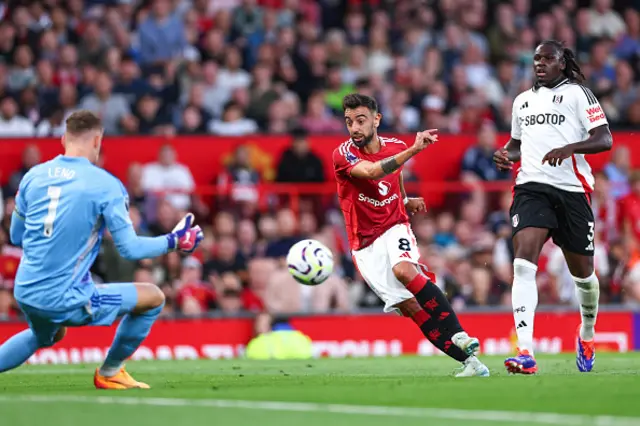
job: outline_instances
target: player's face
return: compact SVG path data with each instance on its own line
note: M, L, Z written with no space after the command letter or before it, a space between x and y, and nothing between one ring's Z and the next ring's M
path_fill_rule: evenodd
M562 58L562 53L554 47L550 45L539 45L535 51L533 64L537 82L544 86L554 83L561 75L566 66L564 61Z
M356 145L361 148L369 144L375 135L380 122L381 114L370 111L367 107L362 106L354 109L346 109L344 113L346 124L352 140Z

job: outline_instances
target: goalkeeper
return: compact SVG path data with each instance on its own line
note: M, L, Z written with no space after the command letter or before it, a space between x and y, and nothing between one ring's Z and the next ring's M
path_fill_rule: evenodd
M24 251L15 280L14 295L29 324L29 328L15 335L0 346L0 372L19 367L39 348L50 347L64 337L67 326L107 326L123 315L112 345L102 366L95 371L94 382L96 388L109 389L150 388L147 384L136 381L125 370L123 364L135 351L146 337L164 305L164 294L152 283L126 283L96 286L93 282L89 271L98 253L105 228L109 230L121 255L129 259L155 258L170 251L193 252L204 236L198 226L192 227L194 215L188 214L170 234L153 238L137 237L128 214L128 196L121 182L111 174L95 166L101 147L103 130L99 117L88 111L78 111L70 115L66 122L66 132L62 139L65 154L32 168L21 181L11 222L10 236L13 244L22 246Z

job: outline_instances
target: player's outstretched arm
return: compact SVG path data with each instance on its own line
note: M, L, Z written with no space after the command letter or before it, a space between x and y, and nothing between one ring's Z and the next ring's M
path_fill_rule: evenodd
M352 177L362 179L379 179L396 171L411 158L419 153L427 146L436 142L438 138L436 133L436 129L429 130L417 133L415 141L412 146L397 154L375 162L367 161L361 161L352 168L350 173Z
M115 231L111 231L114 242L120 254L126 259L133 260L158 257L170 251L178 250L185 253L190 253L195 250L204 237L202 230L199 226L193 226L194 217L192 213L189 213L178 223L171 233L156 237L142 237L137 235L132 225L125 226L120 228Z

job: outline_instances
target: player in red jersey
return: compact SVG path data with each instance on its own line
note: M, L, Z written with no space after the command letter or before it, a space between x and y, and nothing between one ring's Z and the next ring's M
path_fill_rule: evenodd
M349 94L343 100L344 116L351 138L339 146L332 154L338 187L340 206L344 215L354 261L364 279L370 287L385 303L385 312L398 311L403 315L412 318L426 337L440 350L463 364L463 369L456 377L477 376L489 376L489 370L475 356L479 346L479 340L469 336L462 328L456 315L445 296L433 282L434 278L419 261L420 257L415 237L410 227L408 212L412 214L426 210L423 198L406 198L401 172L403 164L437 140L436 130L430 130L418 133L413 145L409 148L403 141L378 136L377 131L381 118L376 101L372 98L361 94Z

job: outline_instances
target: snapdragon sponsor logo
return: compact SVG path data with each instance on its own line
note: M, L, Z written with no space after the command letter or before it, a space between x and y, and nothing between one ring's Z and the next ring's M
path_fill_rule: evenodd
M373 199L361 193L358 197L359 201L368 203L374 206L375 207L383 207L388 205L399 198L398 194L393 194L392 196L382 200L379 200Z

